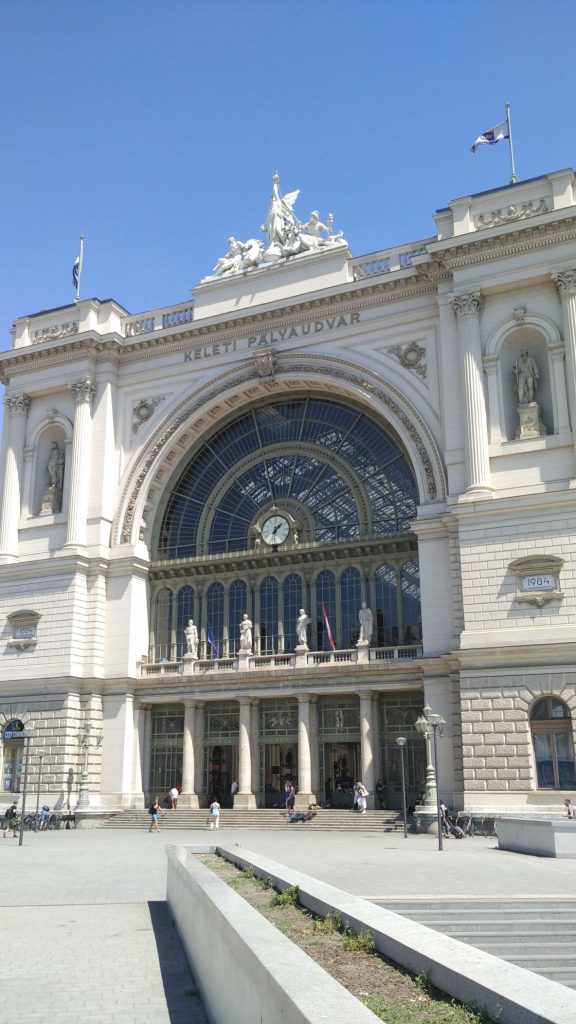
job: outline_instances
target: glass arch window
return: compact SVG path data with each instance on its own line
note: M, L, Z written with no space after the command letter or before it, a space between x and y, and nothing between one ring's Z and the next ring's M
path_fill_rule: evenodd
M231 583L229 590L228 643L228 655L233 656L237 653L240 641L239 636L240 632L239 625L242 619L242 615L246 613L250 615L250 610L247 605L247 586L245 581L241 579L237 579Z
M530 716L538 789L574 790L576 786L576 768L575 764L571 714L567 704L555 697L549 696L541 699L533 706Z
M341 638L343 647L348 649L354 647L359 637L359 620L358 615L362 600L361 591L361 582L359 570L353 567L348 567L342 572L340 580L341 600L342 633Z
M278 582L275 577L267 576L260 585L260 608L259 649L261 654L269 654L278 652Z
M217 658L223 656L224 599L224 586L216 581L209 586L207 594L207 610L206 657Z
M191 586L185 585L178 590L177 601L176 642L176 656L179 661L187 649L186 641L184 631L189 619L194 618L194 591Z
M397 586L397 570L392 564L382 564L376 568L376 630L378 646L396 646L399 642Z
M247 550L251 545L250 527L265 507L291 501L306 509L314 526L312 540L328 543L340 539L355 539L364 529L376 537L406 532L416 513L417 489L413 472L397 439L362 411L325 399L303 398L257 406L223 427L200 447L179 478L168 499L159 532L156 557L163 559L184 558L205 554ZM199 526L211 499L216 501L205 550L200 550ZM229 484L222 493L221 482L229 477ZM361 495L363 509L358 508Z
M408 645L419 643L422 637L421 624L419 562L415 560L406 563L402 566L400 576L402 600L402 630L401 643Z
M316 641L316 650L331 650L328 631L324 620L323 609L324 608L335 643L337 645L336 598L335 576L331 570L322 570L316 578L316 620L313 619L311 626L312 636Z
M292 573L285 578L283 585L284 612L283 617L284 643L284 650L292 650L296 644L296 622L300 609L303 604L302 578L298 574Z
M171 660L172 644L173 592L168 588L164 588L157 594L154 621L154 659L159 662Z

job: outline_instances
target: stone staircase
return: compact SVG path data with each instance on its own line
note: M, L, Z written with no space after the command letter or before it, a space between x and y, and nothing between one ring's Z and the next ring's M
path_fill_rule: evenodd
M364 815L347 810L317 810L317 816L309 822L289 825L292 829L301 828L327 831L395 832L403 830L402 818L397 811L367 811ZM286 829L288 822L284 812L278 809L235 810L223 808L220 817L220 829ZM207 830L208 809L194 809L178 808L174 810L166 810L159 820L159 826L164 829ZM98 827L104 828L143 829L149 825L149 813L145 810L127 810L107 817Z
M572 988L576 988L576 897L556 898L520 898L513 899L452 900L447 898L440 900L375 900L378 905L503 959ZM574 1018L576 1022L576 1002Z

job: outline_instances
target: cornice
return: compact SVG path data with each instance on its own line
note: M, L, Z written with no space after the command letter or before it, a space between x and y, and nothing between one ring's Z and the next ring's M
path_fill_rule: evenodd
M364 282L351 282L348 290L334 295L304 299L300 302L274 309L266 307L240 314L229 320L193 321L177 330L151 332L147 335L128 340L116 334L100 335L89 333L69 341L47 347L44 342L0 354L0 382L7 383L12 375L28 372L32 367L36 370L78 361L79 357L90 358L95 364L112 361L116 366L177 353L189 348L194 342L205 343L208 338L215 342L232 342L262 329L263 324L268 329L296 326L328 311L335 314L353 313L388 303L435 294L435 282L432 278L442 274L442 269L433 272L430 267L402 273L401 278Z
M445 244L452 243L449 247L436 249L430 253L432 260L449 271L455 270L496 260L533 252L539 249L576 240L576 215L561 221L542 224L527 224L505 234L501 234L488 238L484 236L478 237L478 233L462 236L462 244L453 244L455 239L447 239Z

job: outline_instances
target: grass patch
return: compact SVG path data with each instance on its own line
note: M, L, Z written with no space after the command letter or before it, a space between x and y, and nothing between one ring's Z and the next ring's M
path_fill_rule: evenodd
M296 906L298 903L298 886L290 886L285 891L276 893L270 900L270 906L274 907L285 906Z

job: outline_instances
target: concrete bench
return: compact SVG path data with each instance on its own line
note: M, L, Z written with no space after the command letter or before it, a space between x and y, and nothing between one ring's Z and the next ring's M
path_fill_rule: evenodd
M564 821L505 817L497 819L496 827L499 849L538 856L566 859L576 859L576 822L569 820Z

